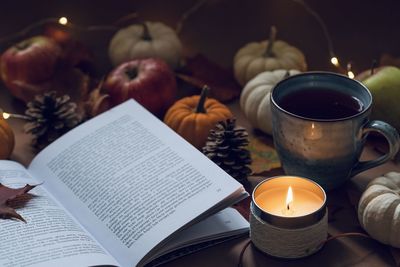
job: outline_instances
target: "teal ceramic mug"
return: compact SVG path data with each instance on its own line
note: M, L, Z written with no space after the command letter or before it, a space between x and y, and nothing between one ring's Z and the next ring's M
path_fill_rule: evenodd
M359 82L339 74L327 72L307 72L298 75L292 76L278 83L271 92L271 106L274 144L284 170L286 174L307 177L315 181L328 190L338 187L350 178L359 173L382 164L391 159L399 151L399 135L395 128L382 121L369 120L372 103L372 97L368 89ZM359 161L362 150L369 132L377 132L385 137L389 145L388 153L376 159L368 161Z

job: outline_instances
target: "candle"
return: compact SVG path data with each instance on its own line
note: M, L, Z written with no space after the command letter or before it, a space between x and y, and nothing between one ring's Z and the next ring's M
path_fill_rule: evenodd
M312 213L320 209L323 203L323 199L316 194L306 189L302 188L292 188L292 186L284 187L268 189L262 192L257 196L255 200L258 205L263 211L279 216L291 217L302 216ZM288 199L290 195L291 191L292 199L289 203Z
M270 222L275 222L284 227L293 228L303 227L311 223L314 218L320 219L323 215L324 210L326 203L326 195L322 188L317 184L309 179L292 176L281 176L268 179L261 183L254 189L253 196L254 205L260 216Z
M284 258L301 258L312 254L319 250L326 239L328 223L326 205L326 195L322 187L313 181L305 178L294 176L279 176L267 179L257 185L252 194L252 200L250 208L250 237L254 245L262 251L272 256Z

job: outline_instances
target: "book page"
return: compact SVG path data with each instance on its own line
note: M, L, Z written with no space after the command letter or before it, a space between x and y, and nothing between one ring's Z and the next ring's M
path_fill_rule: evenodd
M246 235L248 236L249 226L249 222L234 208L229 207L216 213L178 233L161 248L157 252L157 254L152 256L149 263L146 263L146 267L155 267L184 256L215 245Z
M42 184L29 191L29 193L19 197L11 202L16 210L26 221L26 223L18 220L4 219L0 219L0 233L1 237L0 248L0 266L6 267L25 266L38 266L42 267L69 266L117 265L116 261L106 253L104 249L67 214L47 192ZM31 177L23 166L15 162L9 161L0 161L0 182L3 184L13 188L19 188L29 184L33 185L40 183Z
M249 223L236 209L229 207L218 212L182 231L176 235L170 240L157 252L157 256L165 254L178 248L180 248L210 240L247 233L249 230Z
M130 100L100 115L67 133L43 151L34 159L29 168L30 172L39 177L43 177L49 189L80 222L119 262L121 266L136 266L145 255L173 233L213 207L235 194L236 200L245 195L243 187L221 169L136 102Z

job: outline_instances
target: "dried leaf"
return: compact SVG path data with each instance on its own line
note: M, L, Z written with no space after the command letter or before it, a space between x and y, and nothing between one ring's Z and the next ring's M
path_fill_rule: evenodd
M249 137L249 141L248 150L250 151L252 160L251 169L254 174L259 174L266 171L270 171L271 169L278 168L281 166L277 153L273 147L268 144L268 142L261 137Z
M15 218L20 220L26 222L13 208L7 206L8 201L9 201L17 197L26 193L35 187L35 185L26 185L22 188L14 189L15 188L10 188L1 184L0 185L0 217L5 218Z
M110 98L109 94L106 93L102 91L102 88L104 80L101 80L95 89L93 89L90 93L88 98L84 103L84 107L86 114L90 117L94 117L107 110L111 108Z
M200 90L204 85L208 85L211 89L210 92L210 96L222 102L228 102L240 96L241 88L234 78L232 71L228 71L205 57L204 55L199 54L191 58L187 59L186 66L175 74L178 78Z

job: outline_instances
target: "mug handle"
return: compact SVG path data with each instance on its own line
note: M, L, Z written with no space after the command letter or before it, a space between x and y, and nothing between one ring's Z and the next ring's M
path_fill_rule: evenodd
M376 159L367 161L358 162L351 172L350 177L352 177L357 174L371 168L375 167L384 163L394 157L399 150L400 143L400 139L399 134L396 129L387 123L378 120L374 120L367 123L364 127L362 131L362 136L370 132L377 132L385 137L389 145L389 150L386 154L381 156Z

